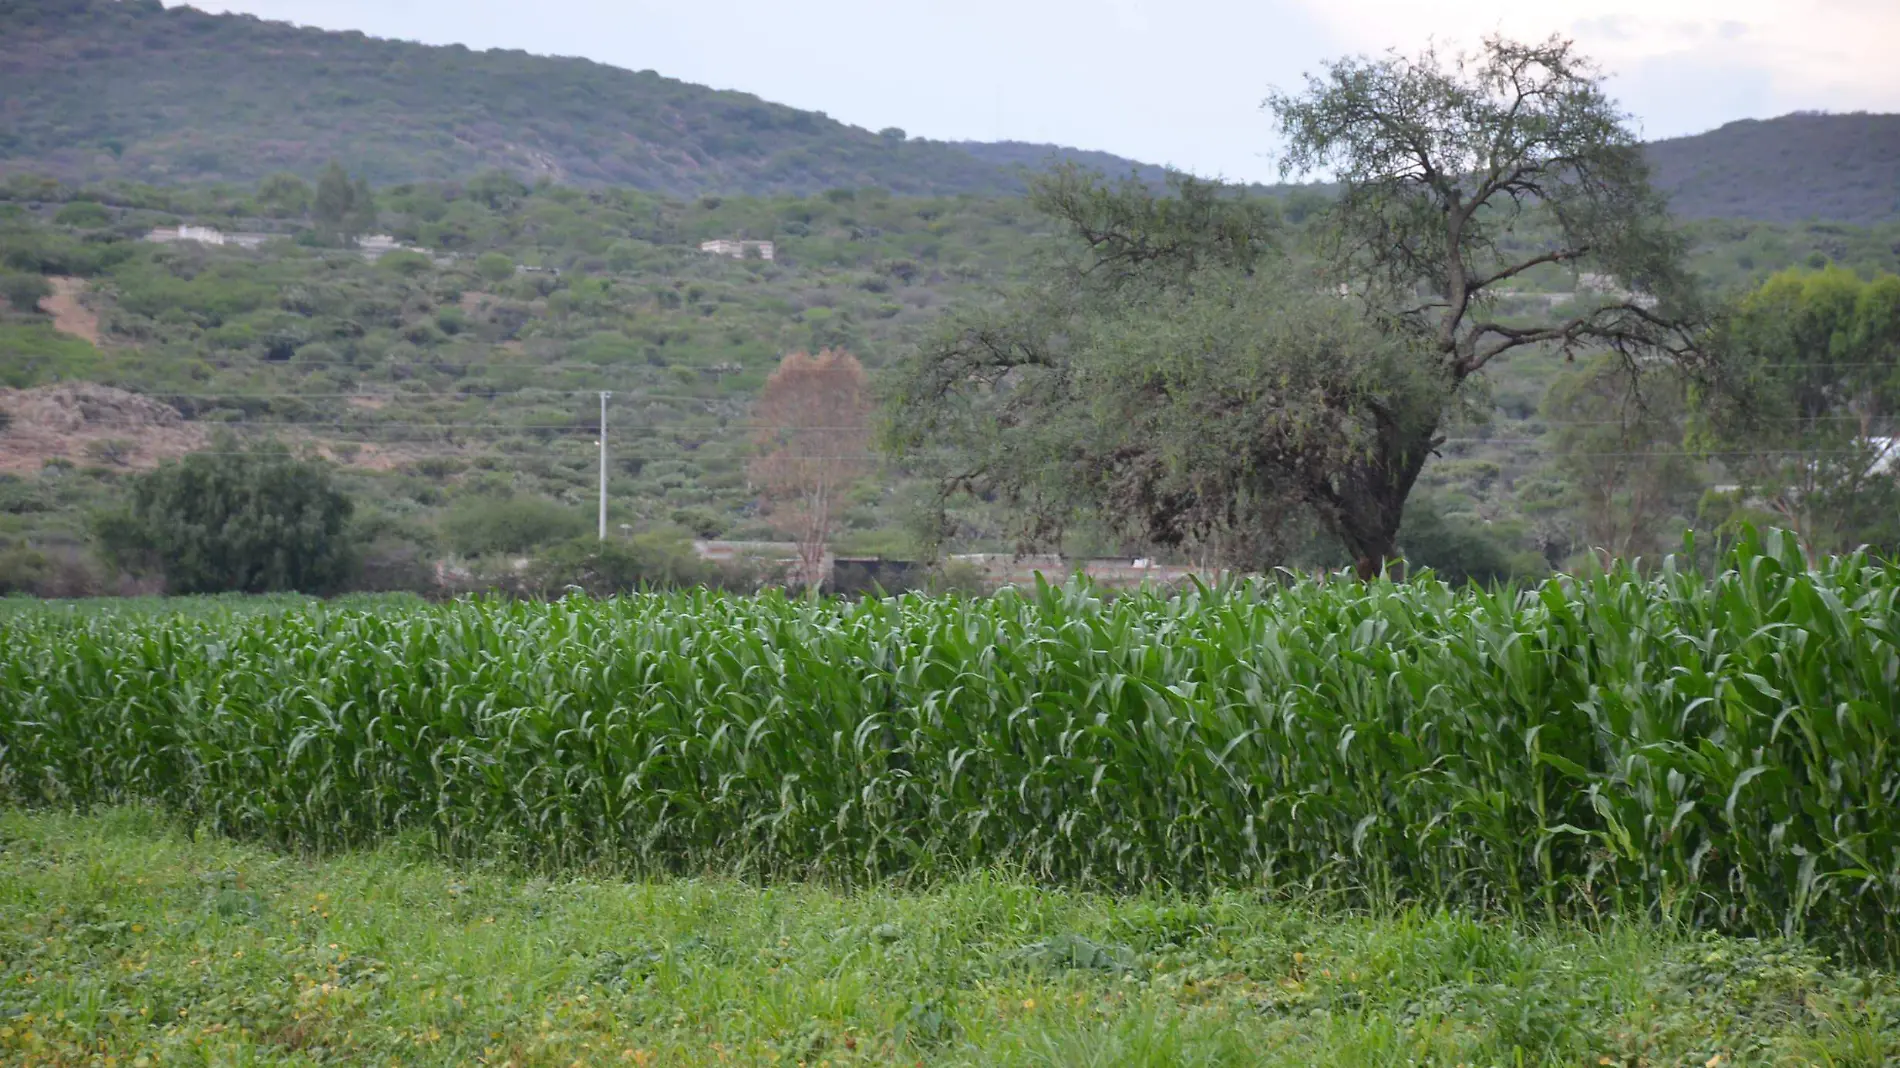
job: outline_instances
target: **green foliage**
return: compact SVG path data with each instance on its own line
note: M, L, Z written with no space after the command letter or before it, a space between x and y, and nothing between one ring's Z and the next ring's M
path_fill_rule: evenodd
M586 528L586 522L577 510L543 498L520 496L474 497L458 501L442 516L441 525L447 544L457 552L467 555L498 553L520 553L579 536Z
M10 53L22 59L0 70L0 95L22 119L9 125L4 148L10 161L37 160L88 178L203 179L250 184L281 170L314 177L331 159L378 184L424 179L465 180L488 168L550 167L573 183L634 185L668 192L817 190L872 183L905 192L994 193L1019 188L1015 172L946 144L913 140L894 144L872 132L736 92L722 91L583 61L382 40L242 17L108 0L11 0L31 8L32 17L8 15Z
M55 215L53 220L57 225L81 228L97 228L107 226L111 221L110 213L100 204L90 201L73 201L61 207Z
M474 265L477 276L492 284L502 282L512 278L515 272L511 258L497 252L488 252L479 257Z
M353 182L348 173L333 159L322 173L314 195L311 212L320 236L333 243L348 246L358 237L370 231L376 224L376 208L373 194L361 176Z
M0 596L19 594L37 595L51 570L51 565L44 553L29 548L11 547L0 550Z
M308 184L295 174L279 173L266 178L259 184L257 199L266 212L277 217L301 217L310 212L314 202L315 195Z
M1609 355L1582 362L1555 381L1542 406L1554 427L1550 437L1553 469L1571 497L1570 505L1580 517L1583 547L1607 557L1628 559L1659 554L1691 523L1696 500L1707 484L1703 468L1686 448L1687 382L1670 368L1640 364Z
M694 553L690 540L682 533L661 530L645 532L629 538L613 537L603 540L591 535L574 538L537 555L531 566L530 584L543 596L560 596L570 588L598 598L648 589L684 588L712 582L715 572Z
M1489 585L1513 580L1538 577L1547 570L1539 556L1518 551L1507 537L1479 518L1466 514L1447 514L1442 503L1429 495L1415 498L1408 507L1398 543L1408 564L1431 568L1440 578L1455 585L1470 583Z
M16 272L0 272L0 295L15 312L30 314L39 313L39 302L53 293L50 285L41 275Z
M1508 922L1418 911L1351 914L1251 891L1188 896L1158 891L1125 898L1067 892L991 871L929 887L873 887L851 894L802 880L760 886L709 874L634 883L578 872L551 881L491 863L446 865L425 857L419 840L329 858L293 857L168 826L147 809L123 808L92 814L0 813L9 863L0 867L0 950L21 979L0 986L0 1057L27 1062L273 1063L295 1058L287 1040L342 1063L460 1066L492 1059L503 1048L518 1065L876 1064L963 1065L1263 1065L1336 1068L1412 1063L1442 1065L1744 1064L1780 1067L1879 1064L1900 1054L1900 991L1889 973L1841 967L1796 940L1731 940L1627 922L1593 928Z
M1791 535L1745 539L1711 576L1672 565L1647 578L1625 570L1493 593L1422 584L1302 582L1106 599L1084 588L1044 588L979 600L730 598L703 592L536 604L500 600L284 610L18 612L0 630L0 733L9 747L0 785L19 801L66 806L141 798L190 815L204 828L326 851L414 835L463 856L657 870L931 877L1003 862L1039 878L1121 887L1300 886L1354 901L1413 901L1546 916L1642 915L1736 932L1799 933L1868 959L1900 959L1900 817L1884 800L1900 703L1890 623L1900 606L1900 565L1847 556L1807 564Z
M1862 223L1892 221L1900 211L1895 192L1899 159L1892 147L1900 136L1900 115L1860 113L1848 114L1797 113L1767 120L1740 120L1703 134L1649 143L1645 151L1659 186L1669 191L1672 212L1680 217L1772 220L1792 223L1818 219Z
M1900 276L1882 274L1867 282L1842 267L1816 271L1792 270L1777 275L1740 302L1721 335L1723 389L1710 397L1707 434L1711 447L1739 480L1743 495L1800 532L1811 547L1825 552L1870 543L1890 552L1900 548L1900 464L1892 463L1892 444L1900 431Z
M22 388L50 381L96 378L106 363L100 351L87 341L57 331L43 321L23 323L0 321L0 351L6 358L0 361L0 386Z
M356 548L347 532L353 501L333 486L329 466L321 462L295 459L286 446L268 442L241 449L229 436L218 439L210 450L196 452L138 478L127 511L102 517L98 532L104 549L118 564L133 570L157 568L172 593L299 591L321 593L338 589L349 579L356 563Z

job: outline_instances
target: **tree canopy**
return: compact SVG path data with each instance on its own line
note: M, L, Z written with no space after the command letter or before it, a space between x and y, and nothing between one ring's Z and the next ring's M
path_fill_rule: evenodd
M129 510L103 520L100 538L109 553L135 570L154 567L163 574L168 591L175 594L295 591L326 594L342 586L357 563L348 525L354 507L351 499L334 486L326 463L295 458L283 444L266 442L243 448L229 438L138 478Z
M1814 551L1837 551L1868 543L1892 551L1900 546L1900 451L1895 445L1900 429L1900 276L1881 274L1868 281L1843 268L1783 271L1741 300L1719 334L1724 389L1711 394L1704 427L1706 446L1733 474L1742 515L1760 509L1775 523L1795 529Z
M1195 545L1238 564L1274 564L1301 520L1318 523L1369 576L1394 558L1404 505L1446 422L1471 395L1466 385L1496 360L1528 347L1610 351L1626 362L1697 359L1696 300L1660 198L1651 190L1636 142L1593 69L1560 39L1529 45L1491 38L1477 56L1339 60L1297 94L1277 94L1267 102L1287 136L1287 173L1329 172L1341 192L1297 238L1279 225L1274 208L1229 188L1178 178L1165 196L1133 182L1112 186L1070 170L1040 182L1032 199L1068 237L1048 267L994 308L959 317L917 354L899 390L894 444L945 487L1005 501L1020 515L1023 541L1051 541L1082 515L1157 545ZM1505 316L1498 297L1511 281L1550 266L1600 277L1594 293L1566 315Z
M768 380L754 410L755 442L761 451L749 468L769 522L792 537L800 549L800 583L813 587L821 583L828 542L851 486L869 472L869 418L871 403L864 369L856 358L842 349L826 349L814 354L796 351L785 356Z

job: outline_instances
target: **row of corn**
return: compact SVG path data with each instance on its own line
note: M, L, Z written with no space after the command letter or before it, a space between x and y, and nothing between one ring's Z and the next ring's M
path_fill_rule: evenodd
M1041 878L1101 886L1245 884L1373 902L1410 900L1551 915L1644 913L1731 930L1820 936L1877 957L1900 957L1900 566L1852 556L1807 563L1789 535L1748 537L1717 566L1557 578L1527 590L1454 590L1436 582L1292 582L1115 598L1072 584L972 600L910 596L852 602L679 593L594 601L302 606L255 611L230 603L178 612L49 606L0 613L0 796L26 804L158 803L203 826L305 848L347 848L406 833L459 856L507 852L530 864L864 879L932 876L1001 863Z

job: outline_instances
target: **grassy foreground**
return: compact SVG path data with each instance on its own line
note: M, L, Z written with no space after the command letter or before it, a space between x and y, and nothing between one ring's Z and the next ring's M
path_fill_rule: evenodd
M975 877L914 893L676 878L645 882L537 878L442 865L402 842L317 862L213 838L189 839L147 810L122 809L91 817L0 812L0 1060L28 1064L1061 1064L1878 1065L1900 1059L1900 986L1875 972L1838 972L1801 947L1618 927L1598 933L1414 913L1372 919L1276 903L1238 892L1197 899L1115 898L1040 889L998 877Z

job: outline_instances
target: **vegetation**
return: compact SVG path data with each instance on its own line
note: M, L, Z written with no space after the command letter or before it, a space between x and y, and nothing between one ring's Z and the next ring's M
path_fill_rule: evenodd
M1669 191L1672 212L1680 217L1748 219L1783 222L1826 220L1857 223L1891 221L1900 211L1900 197L1896 196L1896 176L1900 174L1900 115L1799 113L1766 120L1740 120L1703 134L1649 143L1645 150L1659 186Z
M1764 513L1799 532L1810 547L1823 552L1868 543L1892 552L1900 549L1900 450L1894 447L1900 430L1900 277L1885 274L1868 283L1839 268L1817 272L1795 271L1778 275L1742 302L1726 329L1723 371L1733 382L1711 414L1711 447L1738 481L1728 503L1744 515Z
M750 96L581 60L540 57L514 51L425 46L162 5L155 0L0 0L0 19L13 46L0 64L0 99L7 101L0 168L43 170L84 179L260 181L279 171L311 177L333 158L378 185L421 180L462 180L492 166L570 183L626 185L680 194L804 192L874 185L905 193L999 193L1019 187L1013 168L981 160L951 145L887 136Z
M1541 929L1418 911L1367 917L1246 893L1113 899L1041 888L1004 875L975 875L914 893L885 887L846 895L812 885L752 886L716 877L626 884L597 878L528 879L499 866L445 868L400 845L328 860L299 859L178 832L145 810L88 816L0 815L0 1054L23 1063L211 1061L215 1063L594 1064L1213 1064L1362 1065L1367 1063L1873 1065L1895 1056L1900 995L1889 976L1841 969L1795 944L1689 937L1642 925Z
M228 438L205 450L141 476L133 486L130 510L105 518L101 538L113 559L133 572L154 569L161 573L170 592L180 594L228 592L259 593L290 591L323 593L343 587L358 562L349 524L354 503L334 486L325 463L295 458L282 444L264 443L241 449Z
M953 319L912 361L897 407L897 445L936 461L944 488L1000 497L1025 514L1029 540L1062 534L1078 510L1153 545L1211 545L1221 562L1255 569L1283 562L1286 528L1305 518L1336 539L1364 577L1396 558L1404 505L1476 374L1538 345L1564 354L1607 347L1629 362L1697 357L1697 302L1679 242L1648 183L1636 146L1590 68L1563 41L1527 46L1492 38L1479 58L1342 60L1300 94L1269 101L1288 136L1287 168L1334 171L1342 189L1302 237L1279 230L1269 204L1188 180L1165 198L1132 181L1114 189L1072 172L1042 181L1033 200L1069 232L1071 250L997 308ZM1580 294L1562 314L1497 314L1507 282L1543 265L1579 269L1644 287L1644 293ZM1535 226L1544 238L1528 247L1514 235Z
M581 60L390 41L140 0L0 0L0 19L16 47L0 58L0 98L8 106L0 138L0 173L32 171L78 179L250 184L288 173L310 183L333 158L378 186L427 180L464 181L490 167L578 186L622 185L680 195L800 193L875 185L902 194L992 194L1020 192L1023 170L1062 160L1160 185L1162 169L1102 153L1025 143L944 143L908 138L900 130L870 131L753 97ZM1900 217L1895 195L1894 115L1797 115L1654 143L1646 151L1678 218L1889 223Z
M869 424L872 402L862 364L848 352L833 349L814 354L795 352L787 355L765 385L754 412L760 453L749 468L770 522L795 540L800 558L800 583L817 587L837 522L853 484L871 471Z
M1435 581L1315 584L1103 599L1083 589L1050 588L983 601L729 599L704 592L609 600L161 615L29 607L0 628L0 733L8 745L0 786L14 801L59 805L151 800L212 830L324 851L415 835L458 857L510 856L539 867L597 863L624 870L935 877L1000 862L1034 877L1107 887L1299 886L1369 903L1404 901L1546 916L1639 915L1742 934L1798 934L1877 960L1900 955L1900 836L1885 795L1896 714L1894 619L1900 567L1847 556L1808 567L1790 534L1739 546L1719 574L1701 575L1681 560L1649 580L1625 570L1497 594L1459 593Z
M0 183L0 264L17 275L78 277L62 285L97 322L100 344L57 330L51 316L0 308L0 386L101 382L161 398L185 417L190 434L171 439L117 410L87 416L88 438L62 449L35 436L25 398L0 394L0 411L17 415L0 445L0 545L62 559L87 550L87 513L124 505L135 467L90 455L93 439L151 446L133 465L180 452L208 428L314 446L340 463L338 478L385 544L366 557L365 581L387 589L390 560L411 576L445 545L439 523L457 504L512 495L587 511L596 489L596 389L611 389L610 528L676 527L701 537L776 538L745 475L757 451L752 405L783 353L845 347L862 360L874 384L947 308L974 309L1036 262L1048 224L1020 199L901 198L866 189L805 197L668 199L624 189L586 191L493 173L460 183L422 183L374 191L377 228L431 252L372 261L352 251L325 248L309 182L280 174L253 187L72 185L15 175ZM1400 528L1399 547L1450 574L1501 564L1520 577L1581 563L1600 542L1570 472L1553 453L1562 422L1605 417L1545 405L1547 391L1573 369L1551 352L1525 350L1480 372L1413 495L1443 520L1432 534ZM1693 272L1717 291L1754 287L1785 267L1834 264L1867 279L1900 269L1900 228L1710 222L1684 227ZM882 467L847 496L834 544L841 553L916 554L906 521L925 501L903 472ZM1512 323L1566 312L1577 278L1547 263L1505 285L1497 310ZM149 244L131 239L180 221L282 235L259 249ZM1684 489L1630 543L1666 549L1686 520L1712 530L1734 511L1729 504L1698 510L1699 489ZM1020 532L986 504L956 511L958 545L992 552L1011 548ZM1064 548L1081 553L1152 555L1157 547L1078 524ZM1306 567L1346 565L1341 550L1295 523L1283 560ZM775 261L734 260L698 252L699 241L733 234L774 240ZM1297 245L1322 218L1313 204L1279 198L1282 240ZM1680 426L1657 427L1647 450L1685 455ZM1692 456L1698 488L1740 481ZM54 221L75 204L97 209Z

